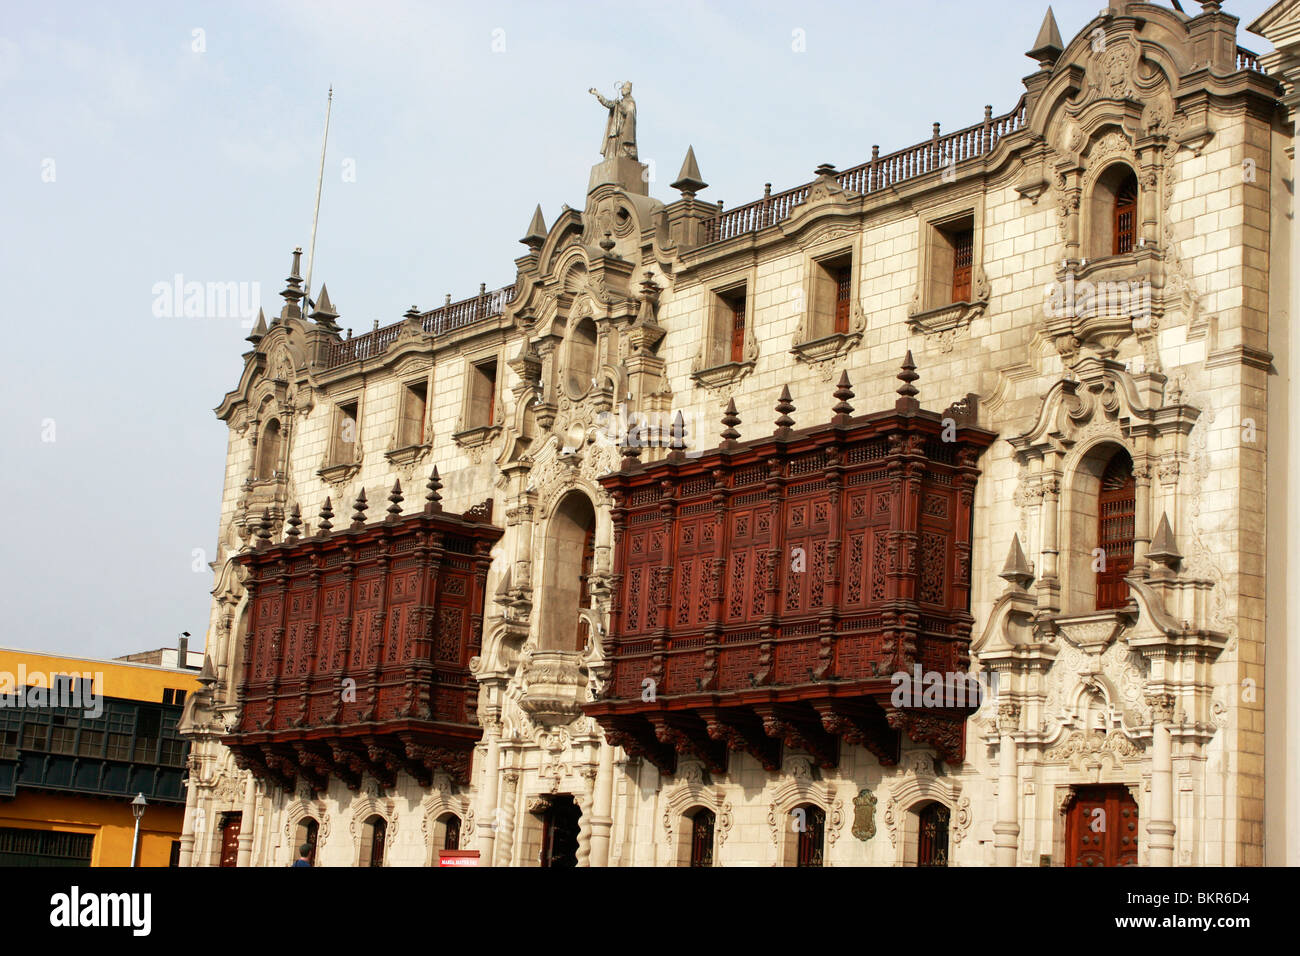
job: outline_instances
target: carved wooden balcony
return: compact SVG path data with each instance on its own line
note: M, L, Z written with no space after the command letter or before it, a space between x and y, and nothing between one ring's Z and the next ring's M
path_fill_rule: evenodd
M473 748L482 731L476 720L477 686L467 665L480 648L485 583L491 548L502 532L491 524L490 500L458 516L441 512L436 468L424 511L402 516L400 488L395 486L387 518L366 524L364 490L349 528L333 532L328 498L315 536L299 538L296 508L283 544L272 545L264 523L257 546L239 558L246 570L251 615L244 639L240 720L226 740L240 765L282 786L292 787L300 780L321 791L332 775L357 790L365 773L390 787L401 770L427 786L437 770L467 784Z
M740 443L734 406L729 404L721 446L692 459L678 449L656 464L642 464L631 447L620 471L601 480L616 500L612 624L605 639L601 697L583 709L602 724L610 741L672 773L679 755L698 759L715 772L725 771L729 751L747 751L767 769L779 768L781 744L809 752L824 768L837 765L841 743L864 745L886 765L898 761L900 733L931 745L949 763L963 759L965 720L974 706L893 706L896 673L966 674L972 620L969 610L972 504L978 473L975 462L996 435L974 426L974 396L940 414L920 409L909 352L894 409L854 417L847 375L841 379L830 424L796 431L788 392L783 393L773 436Z

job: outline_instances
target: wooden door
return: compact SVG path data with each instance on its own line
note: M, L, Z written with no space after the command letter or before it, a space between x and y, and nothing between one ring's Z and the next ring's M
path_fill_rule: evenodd
M691 819L691 843L690 866L695 867L713 867L713 856L715 821L715 816L712 811L705 809L699 809Z
M1078 787L1066 811L1066 865L1085 867L1112 866L1136 866L1139 835L1137 806L1126 786L1100 786L1096 787Z
M571 868L577 866L577 857L580 810L570 794L555 797L543 816L543 834L541 854L541 866L549 868Z
M797 867L823 867L825 820L825 812L819 807L807 805L801 808L805 814L802 830L798 833L797 852Z
M584 532L580 569L578 604L579 610L590 607L591 599L589 580L592 571L594 559L594 537L595 529L594 521ZM576 650L583 651L587 643L589 632L588 621L579 613L577 623Z
M952 302L970 302L972 285L973 247L973 230L967 230L956 234L953 239L954 264Z
M744 357L745 321L746 306L744 297L730 304L731 314L731 328L730 361L736 363L742 362Z
M1138 194L1136 178L1130 177L1120 188L1116 195L1113 217L1113 254L1126 254L1132 251L1135 241L1137 202Z
M834 332L841 334L848 333L851 304L851 266L844 266L839 269L835 275L836 283L836 303Z
M1124 579L1132 569L1133 563L1135 524L1135 487L1131 460L1127 454L1121 452L1111 459L1103 475L1098 500L1098 546L1104 554L1104 567L1096 573L1096 610L1102 610L1124 607L1128 600L1128 587Z
M931 803L920 812L918 839L918 866L927 867L948 867L950 809L940 803Z
M221 829L221 844L219 862L219 867L237 867L239 837L241 826L241 813L233 813L225 816Z

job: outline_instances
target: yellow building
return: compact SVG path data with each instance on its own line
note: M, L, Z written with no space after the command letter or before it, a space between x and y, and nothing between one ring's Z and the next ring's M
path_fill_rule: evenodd
M135 822L130 803L141 792L148 803L140 824L139 866L168 866L180 837L185 799L183 783L188 745L176 732L186 698L199 687L197 671L146 664L66 657L39 652L0 648L0 865L129 866Z

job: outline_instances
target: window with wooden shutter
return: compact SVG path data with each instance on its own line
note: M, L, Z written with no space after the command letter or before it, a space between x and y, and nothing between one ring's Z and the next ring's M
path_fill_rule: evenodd
M834 332L841 334L848 333L851 302L851 266L846 265L838 268L835 273L836 287L835 315Z
M1102 610L1124 607L1128 600L1128 586L1124 579L1133 567L1135 524L1135 485L1130 456L1125 452L1120 452L1110 460L1102 477L1098 501L1098 548L1102 551L1103 563L1096 576L1096 610Z
M952 287L951 297L953 302L970 302L972 287L973 245L973 229L966 229L952 234L953 260Z
M1117 255L1131 253L1135 244L1138 189L1136 177L1130 173L1117 189L1113 210L1113 254Z
M583 540L579 579L579 595L578 606L579 610L590 607L591 599L589 582L594 560L594 541L595 527L593 522L585 531ZM585 649L588 640L589 626L585 617L579 612L577 625L576 650L581 651Z
M738 363L744 361L744 351L746 312L746 297L742 290L738 295L731 296L727 302L727 309L730 319L730 361Z

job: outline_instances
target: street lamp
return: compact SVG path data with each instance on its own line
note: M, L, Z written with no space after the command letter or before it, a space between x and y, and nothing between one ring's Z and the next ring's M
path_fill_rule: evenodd
M139 835L140 821L144 813L147 806L147 802L142 792L140 792L130 805L135 821L130 867L134 868L136 864Z

